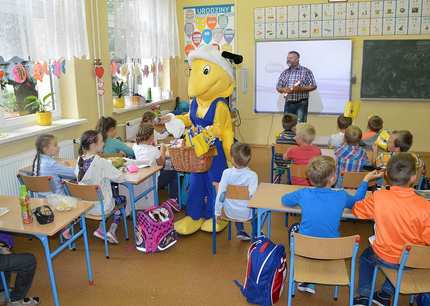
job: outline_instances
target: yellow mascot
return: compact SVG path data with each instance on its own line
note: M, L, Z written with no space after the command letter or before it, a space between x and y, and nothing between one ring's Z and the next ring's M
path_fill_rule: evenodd
M199 127L206 128L210 134L216 137L215 144L217 151L217 155L213 157L212 165L207 173L191 173L188 202L186 208L186 216L175 223L175 228L178 233L184 235L192 234L200 229L212 233L212 218L215 195L212 183L220 181L223 171L227 168L230 161L230 150L234 136L230 112L225 98L232 94L234 86L234 78L232 66L221 54L218 50L211 46L205 45L189 53L188 59L191 66L191 71L188 86L188 94L192 99L189 113L175 117L183 121L186 127ZM216 224L216 231L220 231L226 227L226 222Z

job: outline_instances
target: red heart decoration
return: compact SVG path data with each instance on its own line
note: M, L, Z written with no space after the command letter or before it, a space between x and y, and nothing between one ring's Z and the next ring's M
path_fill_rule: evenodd
M2 70L0 70L0 81L4 76L4 71Z
M104 68L101 66L99 66L95 68L95 73L98 78L102 78L104 74Z

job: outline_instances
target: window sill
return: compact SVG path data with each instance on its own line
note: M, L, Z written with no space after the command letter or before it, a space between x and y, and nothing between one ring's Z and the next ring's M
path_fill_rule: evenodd
M142 103L138 105L126 105L125 108L120 109L116 108L113 109L113 114L121 114L133 111L138 110L149 108L162 104L168 103L174 101L171 99L162 99L164 100L155 101L148 103Z
M21 127L16 128L12 130L0 133L0 144L8 143L11 142L31 137L46 133L75 126L81 125L87 122L87 119L57 119L59 120L54 120L52 125L50 126L28 125Z

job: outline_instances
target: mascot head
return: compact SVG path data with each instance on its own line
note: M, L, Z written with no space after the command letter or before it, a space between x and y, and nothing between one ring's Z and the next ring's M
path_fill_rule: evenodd
M233 91L234 85L233 69L231 65L221 54L214 46L205 45L189 53L188 59L191 65L191 72L188 87L188 95L191 97L195 97L205 101L211 101L219 97L227 97L231 95Z

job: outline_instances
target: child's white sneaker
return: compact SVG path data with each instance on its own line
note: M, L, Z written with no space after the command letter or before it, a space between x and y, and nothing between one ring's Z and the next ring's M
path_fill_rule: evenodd
M115 233L110 231L108 232L107 233L107 238L109 243L114 244L119 244L119 242Z

